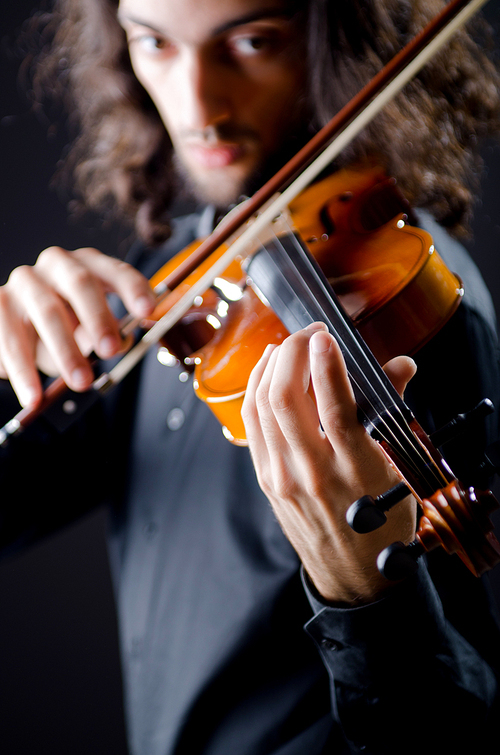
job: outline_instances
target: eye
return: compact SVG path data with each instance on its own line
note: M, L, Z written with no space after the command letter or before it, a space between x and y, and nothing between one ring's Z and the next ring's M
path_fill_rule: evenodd
M129 38L129 46L134 45L142 51L148 54L156 55L166 50L169 46L167 41L162 37L144 33L145 34L138 34Z
M253 36L240 37L232 40L233 49L239 53L245 55L253 55L262 51L270 46L270 40L262 35L251 35Z

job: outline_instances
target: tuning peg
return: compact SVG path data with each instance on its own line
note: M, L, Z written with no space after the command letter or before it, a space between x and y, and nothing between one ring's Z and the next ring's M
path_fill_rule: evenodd
M401 482L375 499L371 496L366 495L354 502L349 508L346 514L346 520L350 527L356 532L360 534L371 532L383 525L387 519L385 512L389 510L408 495L410 491L405 482Z
M466 431L469 426L478 422L483 419L494 411L494 405L490 399L484 398L477 406L465 413L459 414L446 425L430 435L430 439L434 446L439 447Z
M500 441L498 441L488 446L484 455L484 460L480 467L479 472L488 476L500 473Z
M379 571L384 577L390 581L400 581L414 574L418 569L418 558L425 552L425 548L418 540L414 540L410 544L405 546L403 542L396 542L384 549L379 555L377 559L377 567Z

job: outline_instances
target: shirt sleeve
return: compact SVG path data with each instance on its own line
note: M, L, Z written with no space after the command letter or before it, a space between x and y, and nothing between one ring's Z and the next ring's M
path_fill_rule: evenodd
M424 752L426 747L432 751L462 752L466 742L477 752L481 742L487 743L497 701L498 686L495 673L479 652L461 636L445 617L440 598L423 564L417 574L397 587L382 600L360 607L336 607L323 602L304 573L303 578L306 591L315 615L304 627L316 645L330 678L334 717L339 721L352 752L381 754Z
M498 685L500 634L497 620L483 580L474 578L458 559L437 551L424 557L416 575L392 589L383 600L357 608L332 606L324 602L304 574L304 585L315 616L304 627L315 644L329 675L333 716L340 723L351 752L385 755L431 752L487 752L498 738L493 723L498 720L500 695ZM429 433L443 425L458 413L471 408L484 397L492 398L498 409L500 380L497 337L485 314L465 301L443 331L417 355L418 370L406 397L416 415ZM441 450L455 471L468 484L478 484L477 473L486 446L498 437L498 411ZM443 356L452 361L458 356L460 378L453 379L449 371L442 368Z

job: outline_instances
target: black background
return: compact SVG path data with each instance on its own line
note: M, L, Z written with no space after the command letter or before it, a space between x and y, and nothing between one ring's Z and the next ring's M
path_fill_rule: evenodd
M126 750L123 722L115 619L104 539L105 514L99 511L23 554L0 563L0 748L3 753L98 754L124 754ZM40 250L54 243L69 249L90 244L110 253L125 253L129 233L104 225L96 218L78 222L67 219L66 198L47 188L64 144L64 130L52 131L44 119L33 115L17 81L18 62L10 51L18 29L34 7L33 0L17 0L2 8L0 130L1 177L0 186L0 278L2 282L14 265L33 262ZM500 207L500 144L487 144L484 150L486 168L483 183L483 197L478 206L474 226L474 241L466 244L482 271L500 315ZM498 28L500 21L500 0L492 0L484 12ZM448 367L459 381L460 369L459 356L449 354ZM500 569L491 575L495 593L500 601Z

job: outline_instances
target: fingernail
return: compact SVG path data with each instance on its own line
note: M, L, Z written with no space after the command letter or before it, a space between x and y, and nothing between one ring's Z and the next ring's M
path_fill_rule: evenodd
M119 340L115 336L110 335L103 337L99 343L99 355L104 358L111 357L120 348L121 344Z
M310 342L310 349L316 353L323 353L329 350L331 342L327 332L320 332L322 331L316 333L311 337Z
M73 386L78 389L86 388L90 383L92 379L92 374L90 370L86 368L76 368L71 374L71 378Z
M305 328L305 330L310 331L325 331L327 330L327 326L325 323L317 321L310 324Z

